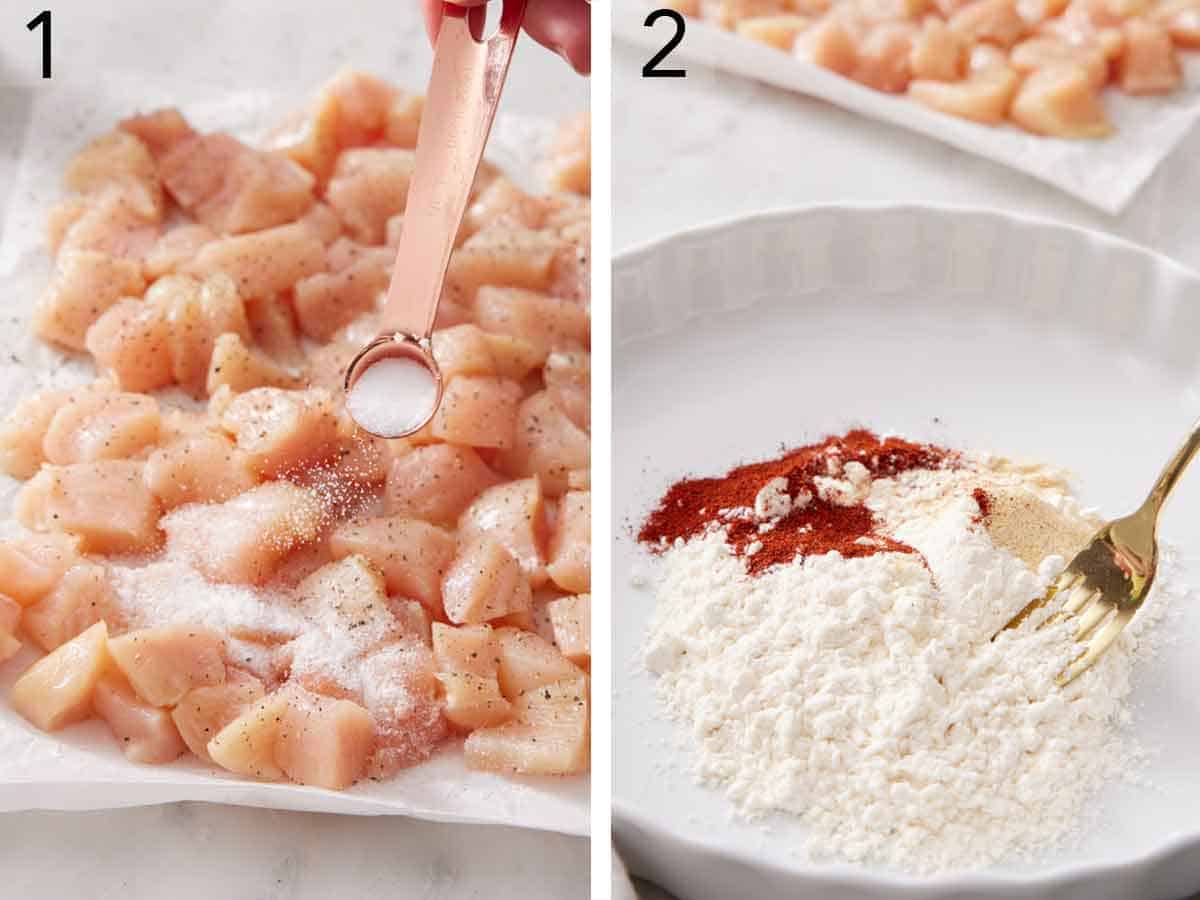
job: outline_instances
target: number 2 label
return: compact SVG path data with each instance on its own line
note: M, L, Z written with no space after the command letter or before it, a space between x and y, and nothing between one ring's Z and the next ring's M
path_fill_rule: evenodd
M658 68L659 64L673 51L683 38L686 28L685 19L679 12L669 9L659 9L649 13L644 22L644 27L652 28L659 19L666 18L675 24L675 31L664 46L645 64L642 71L643 77L686 77L686 70L682 68Z

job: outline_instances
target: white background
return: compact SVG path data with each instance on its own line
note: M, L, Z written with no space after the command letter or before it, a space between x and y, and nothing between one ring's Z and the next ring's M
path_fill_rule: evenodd
M410 820L302 814L191 804L140 809L85 813L19 813L0 816L0 896L28 898L96 897L147 898L325 898L329 897L490 898L497 900L568 900L587 896L587 841L512 829L434 825ZM344 64L365 69L413 90L423 91L430 59L415 0L381 4L352 0L305 0L289 3L177 0L107 0L103 2L54 2L54 82L91 83L113 73L140 73L142 78L187 79L229 91L258 88L298 94L309 92ZM0 201L7 204L14 171L13 148L20 146L38 81L40 39L23 26L43 6L8 0L0 5ZM501 110L556 118L586 108L589 87L554 56L526 40L519 44ZM112 53L112 46L138 47L136 55Z

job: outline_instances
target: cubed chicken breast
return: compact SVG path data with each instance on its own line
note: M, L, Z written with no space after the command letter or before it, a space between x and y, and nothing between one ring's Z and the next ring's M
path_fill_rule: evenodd
M295 686L289 693L289 701L282 716L275 747L275 760L282 771L294 782L335 790L342 790L354 784L363 774L374 743L374 728L370 715L363 707L349 700L323 697Z
M528 291L511 288L483 287L479 291L475 307L478 324L486 331L520 338L538 349L540 363L555 349L586 349L590 332L590 319L586 309L572 302Z
M576 426L585 431L590 428L590 353L580 350L553 351L547 358L543 373L546 390L556 405Z
M181 267L183 272L201 277L223 272L234 280L239 296L257 298L268 297L288 291L299 280L322 270L325 258L324 245L303 222L296 222L254 232L219 238L202 246L190 262Z
M510 223L499 222L484 228L467 239L451 258L446 279L446 290L450 298L467 306L474 302L482 285L503 286L541 292L549 287L555 261L565 242L550 232L525 229Z
M535 477L506 483L487 489L474 500L459 519L459 535L461 540L469 540L478 536L486 536L502 544L518 562L534 588L546 582L545 550L548 537L543 495L539 479Z
M1166 29L1177 46L1191 50L1200 49L1200 0L1167 0L1156 5L1151 15L1152 20Z
M64 184L67 189L85 195L93 195L117 189L126 199L126 203L144 220L156 221L162 218L164 207L164 199L155 161L148 148L138 137L125 131L117 130L94 139L68 162L64 175Z
M758 17L746 19L737 23L736 30L739 35L786 52L791 51L799 35L811 24L811 20L802 16L786 14L782 15Z
M217 234L206 226L193 223L174 225L160 235L153 247L149 249L143 261L145 272L148 279L153 280L178 271L192 259L202 246L217 238Z
M398 516L352 520L335 527L328 544L336 558L359 553L383 573L388 593L418 600L438 618L443 616L441 584L455 554L456 546L454 537L443 529L419 520Z
M1010 63L1014 69L1027 76L1039 70L1053 67L1072 66L1082 68L1092 89L1098 91L1105 86L1109 77L1109 62L1102 48L1095 44L1069 44L1059 38L1036 36L1021 42L1010 53Z
M1112 126L1105 112L1092 76L1081 66L1059 64L1040 69L1027 77L1018 92L1010 112L1013 121L1029 132L1054 137L1080 139L1104 137L1112 132Z
M572 679L581 675L582 671L555 647L537 634L511 627L502 627L495 630L498 653L498 676L502 694L515 702L524 692L565 679Z
M125 459L135 455L158 440L161 420L157 400L144 394L87 390L73 393L54 415L43 439L43 451L48 462L58 465L65 465L109 459Z
M518 562L503 545L485 535L480 535L460 544L457 554L447 570L442 583L442 596L446 617L455 624L486 622L528 608L531 600L530 585Z
M207 744L207 757L226 770L248 777L264 780L276 780L284 775L276 760L276 748L279 733L289 705L290 690L285 688L269 694L248 707L218 732Z
M392 216L404 211L415 158L413 151L388 147L348 149L339 156L326 192L326 200L338 217L347 233L362 243L380 245L385 242L387 220Z
M156 706L173 706L193 688L222 684L225 678L224 639L217 632L197 626L176 625L136 630L111 639L108 643L112 658L139 697Z
M114 379L124 391L151 392L174 382L170 353L170 326L161 307L135 298L127 298L119 301L102 314L86 332L85 344L99 370Z
M55 731L90 717L96 685L112 664L107 648L107 627L101 620L72 640L37 661L18 678L9 695L10 703L17 712L43 731Z
M304 616L330 634L335 636L358 631L354 638L379 642L385 639L394 640L399 636L399 624L390 611L383 573L360 554L352 554L322 566L299 583L294 592L296 606Z
M285 482L268 482L221 503L183 505L162 518L162 526L167 535L168 551L188 559L209 578L219 582L261 584L272 576L280 563L292 549L315 539L321 526L323 511L319 500L310 490Z
M97 715L105 721L128 760L145 764L162 764L174 761L185 752L186 748L168 710L152 705L136 695L124 677L114 670L106 674L96 685L93 702Z
M468 236L477 232L496 222L515 222L526 228L539 229L544 224L547 207L543 198L533 196L522 190L506 177L500 176L487 186L470 205L465 216L463 228Z
M0 425L0 470L12 477L24 480L32 477L46 460L42 447L44 436L56 413L71 394L66 390L44 390L20 400Z
M501 470L515 476L538 476L547 496L558 496L566 490L568 473L573 470L588 467L590 459L590 439L587 433L574 424L546 391L539 391L525 399L518 410L515 443L512 449L504 452L499 463Z
M222 433L206 430L197 434L184 437L153 452L147 460L144 472L146 485L166 510L191 503L213 503L225 501L254 487L259 482L247 455Z
M88 330L101 314L125 296L141 296L145 288L141 264L137 261L111 256L93 251L80 251L59 255L51 281L34 312L33 325L35 334L42 339L75 350L86 350L85 340Z
M146 302L161 309L167 324L169 353L174 381L197 397L204 396L214 346L218 337L225 333L235 333L247 342L251 337L243 301L232 279L218 272L200 281L186 275L172 275L155 282L146 293Z
M81 560L79 538L70 535L52 533L41 535L33 535L21 540L0 542L0 593L23 606L29 606L46 596L68 570Z
M298 323L304 334L317 340L325 341L360 316L375 309L380 297L387 288L395 258L394 252L387 248L369 247L352 262L338 271L318 272L299 281L295 286L293 301Z
M439 671L464 673L482 677L497 677L499 665L499 643L493 628L487 624L450 625L436 621L432 626L432 649L435 662Z
M134 261L143 261L158 242L161 229L156 221L149 220L133 205L138 202L115 186L88 198L82 210L61 233L55 252L65 254L90 251Z
M514 701L513 720L499 726L474 730L465 740L464 751L468 767L509 774L544 775L568 775L586 771L588 766L588 701L586 678L574 678L546 685L523 694Z
M1163 26L1135 17L1124 23L1122 30L1125 40L1124 51L1117 61L1116 79L1121 90L1128 94L1139 95L1160 94L1172 92L1182 83L1183 76L1182 67L1170 35Z
M549 545L547 571L552 581L562 589L571 593L584 593L590 590L590 516L591 512L590 491L573 491L565 494L560 503L557 517Z
M505 449L514 447L518 410L522 395L521 386L516 382L502 377L481 375L460 375L453 378L446 384L441 402L431 422L432 436L450 443L467 446Z
M583 594L561 598L548 602L547 609L554 634L555 644L564 657L579 666L586 667L590 665L590 646L591 624L590 594Z
M221 684L198 687L191 690L181 698L170 714L180 736L189 750L202 760L211 761L207 748L209 743L221 730L264 696L263 683L256 677L238 669L227 667L225 681Z
M857 37L840 15L833 13L824 16L798 37L794 47L795 55L816 65L847 77L851 76L857 64Z
M14 510L17 520L31 530L63 532L77 536L86 552L129 553L153 549L162 541L157 522L161 511L157 500L143 484L144 463L131 460L100 460L64 466L46 466L23 487L17 498Z
M1004 120L1020 82L1020 74L1006 65L996 65L972 73L963 81L951 83L929 80L914 80L909 87L908 94L914 100L937 111L984 124L995 125Z
M250 343L281 364L294 367L304 365L306 355L300 344L300 333L291 304L286 297L250 298L243 304L251 336Z
M863 37L858 46L855 66L851 76L854 80L880 91L891 93L901 93L906 89L911 77L911 55L917 31L915 26L907 22L882 22L871 27Z
M987 43L1006 49L1012 47L1028 33L1029 27L1018 11L1017 0L973 0L951 16L948 22L948 27L970 44Z
M476 325L469 323L436 330L432 336L432 352L446 383L460 375L497 375L496 363L487 334Z
M22 623L25 632L44 650L49 652L68 642L102 619L114 626L121 617L119 599L113 589L104 567L90 562L82 562L69 569L46 595L26 608Z
M248 346L237 333L224 333L217 338L213 346L206 383L206 392L211 395L225 384L235 393L243 393L258 387L294 388L298 386L302 380L298 372L280 365L269 357Z
M921 28L914 37L909 60L912 79L944 81L957 81L966 74L967 54L967 42L957 33L953 31L941 20L935 17L929 17L922 24Z
M472 500L485 490L497 484L501 480L471 448L440 444L431 444L413 449L393 460L388 472L385 493L385 507L388 514L421 519L437 525L453 525Z
M178 143L186 138L192 137L195 133L178 109L168 107L124 119L119 124L119 129L133 135L142 141L156 161L164 154Z
M337 452L341 436L331 394L319 389L296 391L265 387L252 390L235 397L221 415L221 425L235 437L238 448L247 454L251 466L264 477L274 477L287 472L295 472L331 459Z
M362 683L362 703L370 714L375 728L376 746L368 761L367 774L373 778L389 777L401 769L427 760L446 734L445 702L441 696L430 649L425 644L410 638L400 640L377 649L364 658L360 667Z
M466 731L498 725L507 721L512 717L513 709L511 702L501 694L496 676L485 677L463 672L439 672L437 677L443 689L446 705L446 719L456 728Z

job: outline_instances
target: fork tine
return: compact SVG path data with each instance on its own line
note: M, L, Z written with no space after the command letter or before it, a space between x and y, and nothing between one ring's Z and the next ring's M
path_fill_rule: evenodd
M1084 652L1073 661L1057 678L1058 686L1065 686L1093 665L1096 661L1117 638L1137 611L1130 609L1118 609L1115 616L1092 638Z
M1066 571L1061 574L1049 587L1044 594L1033 599L1006 623L1000 631L1017 628L1038 611L1046 606L1055 596L1072 588L1082 577ZM1038 627L1045 627L1050 620L1046 621ZM997 635L992 635L994 640Z
M1079 615L1075 638L1078 641L1086 640L1111 612L1115 608L1113 604L1104 600L1097 591Z
M1077 613L1090 603L1097 594L1095 590L1086 586L1081 577L1078 584L1073 587L1062 608L1062 612L1067 615L1071 615Z

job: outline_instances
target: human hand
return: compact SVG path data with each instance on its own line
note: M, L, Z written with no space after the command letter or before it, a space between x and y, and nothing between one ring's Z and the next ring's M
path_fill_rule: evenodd
M580 74L590 74L590 0L528 0L523 26L525 31L537 42L559 54ZM443 0L421 0L426 25L431 41L435 40L442 16ZM460 6L484 6L489 0L450 0Z

